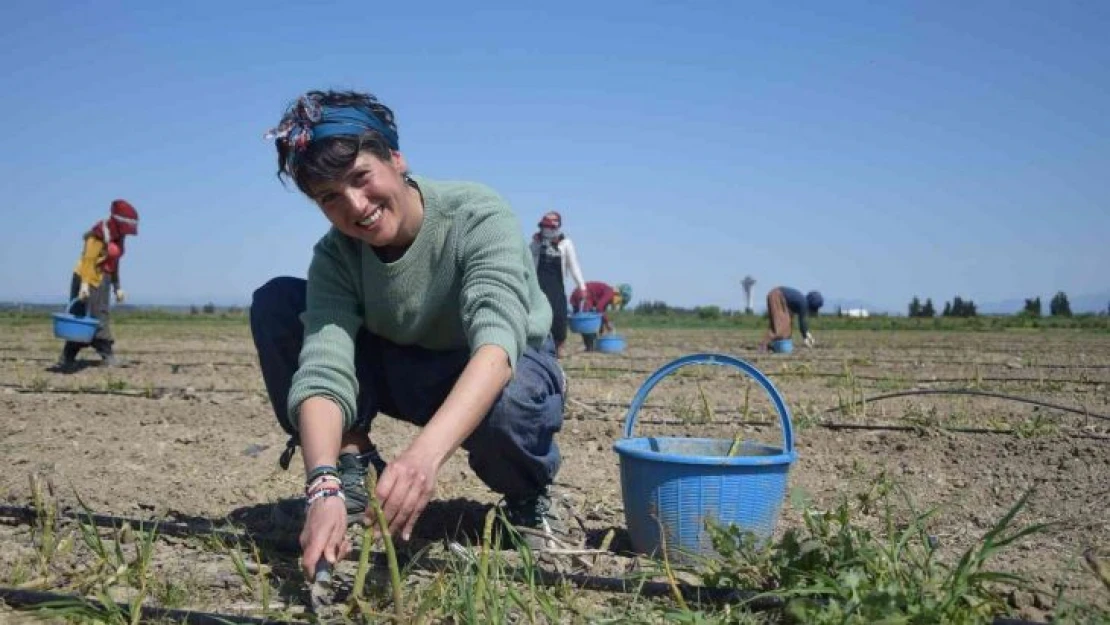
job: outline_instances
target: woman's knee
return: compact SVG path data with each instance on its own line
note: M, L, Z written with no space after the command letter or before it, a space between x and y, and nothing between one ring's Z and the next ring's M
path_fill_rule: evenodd
M519 435L530 429L535 431L528 438L542 440L562 427L565 382L553 349L528 349L517 362L517 371L498 399L489 417L489 426L496 429L503 429Z
M305 310L306 288L306 281L299 278L283 276L273 278L253 292L250 311L250 319L252 330L256 332L264 329L276 321L282 323L292 319L299 320L299 314Z

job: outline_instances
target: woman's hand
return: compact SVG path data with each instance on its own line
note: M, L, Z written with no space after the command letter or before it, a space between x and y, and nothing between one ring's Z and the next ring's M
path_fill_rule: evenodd
M345 501L338 497L327 497L317 500L309 507L304 526L299 538L302 549L302 565L306 578L314 579L317 563L322 558L332 564L344 558L350 551L350 544L346 537L347 517Z
M415 524L434 492L439 469L483 420L512 375L507 353L504 348L487 343L475 351L447 398L410 446L388 465L375 490L375 495L381 504L391 535L399 531L403 539L408 540Z
M396 535L399 531L403 540L409 540L413 527L434 493L438 471L438 463L428 454L415 451L411 447L389 463L375 490L375 495L380 503L391 534ZM368 507L367 511L368 517L371 511Z

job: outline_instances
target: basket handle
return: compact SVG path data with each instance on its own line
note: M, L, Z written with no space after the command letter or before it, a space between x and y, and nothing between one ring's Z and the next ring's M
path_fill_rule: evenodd
M75 303L80 302L79 298L72 298L69 302L65 308L64 311L71 314L71 311ZM85 316L89 316L87 312L86 312Z
M641 386L636 393L629 407L624 426L624 438L632 437L638 414L648 395L653 388L666 377L678 369L695 364L710 364L735 368L755 380L768 394L778 414L783 433L784 453L791 453L794 449L794 440L789 411L781 395L770 380L750 363L734 357L722 354L702 353L684 356L664 365L652 374Z

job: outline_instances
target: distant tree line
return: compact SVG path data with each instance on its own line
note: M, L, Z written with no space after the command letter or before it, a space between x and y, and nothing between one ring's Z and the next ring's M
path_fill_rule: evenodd
M198 308L196 305L190 305L189 315L198 315L202 314L207 315L212 315L217 313L217 308L215 304L210 302ZM236 315L243 313L244 309L238 306L232 306L225 309L225 314Z
M637 315L691 315L704 320L712 320L749 314L742 310L727 310L715 305L686 308L670 306L665 302L657 300L641 300L631 311ZM939 314L931 298L926 298L923 302L916 294L909 303L907 313L910 318L933 318L937 317L968 318L979 316L977 306L973 300L956 296L945 302ZM1060 291L1055 294L1049 303L1049 315L1053 317L1071 317L1073 313L1066 292ZM1025 300L1023 309L1015 312L1018 316L1036 318L1044 315L1040 296ZM833 314L840 317L844 312L839 308ZM1110 315L1110 303L1105 313Z
M1050 301L1049 306L1049 312L1051 317L1071 317L1072 313L1069 300L1065 292L1061 291L1056 293ZM1037 297L1025 300L1024 308L1019 314L1023 316L1035 318L1041 317L1043 313L1042 303L1039 296Z
M977 309L975 304L971 299L965 300L959 296L955 296L951 302L945 302L941 317L977 317ZM923 305L918 297L914 296L908 307L908 316L912 318L932 318L936 316L936 310L931 298L927 298Z
M946 302L941 313L942 317L977 317L977 309L975 304L971 299L965 300L956 295L951 302ZM1072 313L1066 293L1059 291L1051 300L1049 306L1049 312L1051 317L1071 317ZM908 307L908 317L930 318L935 316L935 311L931 299L926 299L924 305L915 294ZM1016 313L1021 316L1035 318L1041 317L1043 313L1041 298L1037 297L1025 299L1023 309ZM1106 312L1110 315L1110 304Z
M937 314L931 298L927 298L923 305L917 296L914 296L909 305L908 316L915 317L932 318Z

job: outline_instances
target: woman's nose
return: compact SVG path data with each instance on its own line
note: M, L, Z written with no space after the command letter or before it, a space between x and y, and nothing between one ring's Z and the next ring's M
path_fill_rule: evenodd
M352 212L358 213L363 211L368 203L368 200L358 187L348 187L343 193L346 203Z

